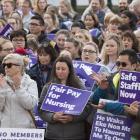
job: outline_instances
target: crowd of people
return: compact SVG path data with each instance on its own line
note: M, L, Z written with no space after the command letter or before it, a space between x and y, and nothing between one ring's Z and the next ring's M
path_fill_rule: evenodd
M140 140L140 101L135 101L131 104L127 105L117 102L120 76L120 72L123 70L140 72L140 0L118 0L119 2L116 9L106 4L104 0L89 0L89 4L83 12L79 13L73 10L72 6L69 0L60 0L58 7L48 4L47 0L36 0L36 2L29 0L1 0L0 19L0 33L8 24L13 28L9 36L0 35L0 40L0 121L0 128L34 128L35 126L33 112L35 106L38 105L37 109L39 114L43 121L47 122L47 126L45 130L45 140L89 140L91 128L95 113L99 108L117 115L124 115L132 118L134 122L131 129L131 140ZM44 100L50 85L53 83L60 84L80 89L86 89L86 87L76 74L73 64L73 60L99 65L101 68L99 73L94 73L90 75L96 82L91 91L92 93L90 98L83 111L80 115L65 114L62 112L51 112L42 110L41 106ZM115 100L115 103L99 103L100 98L101 99Z

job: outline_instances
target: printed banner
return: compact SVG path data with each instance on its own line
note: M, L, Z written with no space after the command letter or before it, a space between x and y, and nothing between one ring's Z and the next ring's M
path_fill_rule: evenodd
M7 24L0 33L0 36L8 38L11 38L9 37L10 35L10 34L13 30L12 26L9 24Z
M30 129L14 128L0 128L0 140L44 140L44 129Z
M84 90L74 88L58 84L51 84L49 88L45 98L41 107L42 110L44 110L52 112L62 112L66 114L79 115L83 110L88 101L89 98L91 94L91 92Z
M99 108L96 114L95 114L93 123L92 128L91 134L90 136L90 140L130 140L130 131L132 124L132 120L126 117L127 116L122 116L114 115L110 113L104 112L103 110L99 110Z
M75 71L78 76L82 81L87 89L87 90L91 90L94 85L95 81L94 79L89 76L92 74L94 73L92 72L98 73L101 67L100 65L97 65L85 62L79 61L73 61L73 65L75 69Z
M135 72L121 71L120 85L119 90L119 102L130 104L134 101L140 101L140 72Z

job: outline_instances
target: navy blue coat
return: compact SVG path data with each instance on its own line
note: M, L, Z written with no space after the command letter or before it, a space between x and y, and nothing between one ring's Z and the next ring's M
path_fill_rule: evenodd
M49 82L51 73L52 65L46 66L46 67L42 69L41 65L38 63L34 65L30 68L31 69L26 72L30 75L31 78L37 82L38 92L40 98L40 95L44 85L48 82ZM47 72L47 76L44 76L43 71L46 72Z

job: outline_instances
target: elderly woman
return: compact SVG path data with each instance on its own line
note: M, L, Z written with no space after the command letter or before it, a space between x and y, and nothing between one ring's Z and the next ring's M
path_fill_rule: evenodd
M38 92L36 83L32 80L31 80L29 76L24 73L24 62L23 57L17 54L9 54L4 58L2 63L5 70L5 76L1 75L0 76L0 120L1 122L0 127L11 128L33 128L34 126L34 122L32 117L31 112L36 104L37 104L38 98Z

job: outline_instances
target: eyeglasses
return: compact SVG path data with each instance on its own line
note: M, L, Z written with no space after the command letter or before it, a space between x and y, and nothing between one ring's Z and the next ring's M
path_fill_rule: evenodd
M95 51L91 50L83 49L83 53L90 53L88 54L98 53Z
M7 49L2 49L2 51L14 51L14 48L5 48Z
M126 67L128 64L126 62L122 62L118 61L116 62L116 66L121 67L119 66Z
M39 24L35 23L31 23L28 25L33 26L42 26Z
M18 64L8 63L4 63L2 64L4 69L5 67L10 68L14 65L17 66L21 66Z
M25 40L23 39L12 39L12 41L17 42L25 42Z

